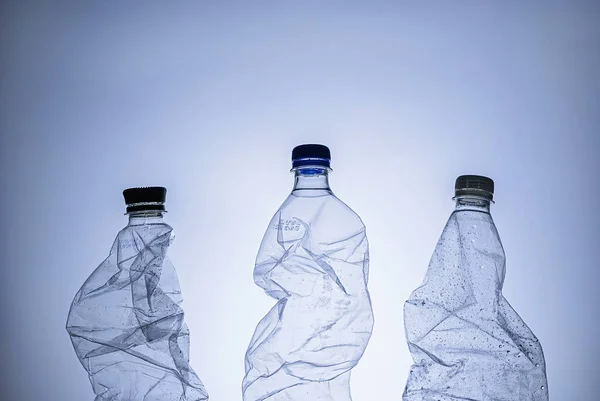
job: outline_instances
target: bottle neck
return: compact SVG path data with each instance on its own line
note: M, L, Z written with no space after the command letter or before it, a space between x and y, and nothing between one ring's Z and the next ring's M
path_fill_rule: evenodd
M127 215L129 215L129 221L128 225L133 226L153 224L160 224L164 223L163 216L164 212L160 211L137 211L135 212L131 212Z
M325 167L317 167L312 166L308 167L300 167L295 169L295 179L293 191L312 190L317 190L330 191L328 179L329 169Z
M472 195L462 195L454 198L456 202L455 211L462 211L466 210L471 211L477 211L490 214L490 205L492 202L490 199L483 197Z

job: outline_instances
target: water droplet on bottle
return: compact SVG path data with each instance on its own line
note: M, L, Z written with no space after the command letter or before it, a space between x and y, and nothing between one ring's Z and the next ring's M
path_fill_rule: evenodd
M543 386L542 384L541 389L544 390L545 388L544 384Z
M504 346L501 344L500 343L499 348L502 348Z
M536 363L535 366L538 367L541 365L538 363Z

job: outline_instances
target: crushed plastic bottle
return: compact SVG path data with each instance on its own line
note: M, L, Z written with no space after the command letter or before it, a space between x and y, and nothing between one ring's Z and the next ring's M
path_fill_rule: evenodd
M373 316L367 284L369 264L368 244L364 225L358 216L332 193L328 184L330 157L329 149L322 145L302 145L295 148L292 153L295 187L270 222L259 250L254 271L254 282L278 301L257 326L247 351L245 361L246 374L242 386L244 401L323 401L328 400L351 401L349 380L351 369L356 365L364 352L372 332Z
M423 284L412 293L404 308L405 328L410 351L415 362L410 371L403 397L403 401L457 401L461 400L484 401L548 401L548 392L543 351L539 341L501 294L505 275L505 254L490 213L494 184L490 178L479 176L461 176L455 181L456 208L450 217L433 254Z
M97 401L199 401L209 399L204 386L189 364L189 332L184 320L181 292L176 272L166 255L173 238L172 228L163 222L164 204L167 190L163 187L130 188L123 192L129 216L129 224L119 232L108 257L89 277L74 298L69 314L66 327L78 357L88 373Z

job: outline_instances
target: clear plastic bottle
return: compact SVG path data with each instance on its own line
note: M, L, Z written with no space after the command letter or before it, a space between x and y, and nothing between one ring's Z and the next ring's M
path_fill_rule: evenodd
M292 154L295 183L293 190L270 222L259 250L254 271L254 282L278 302L258 324L246 354L245 363L246 374L242 386L244 401L323 401L328 400L351 401L349 380L351 370L362 356L372 332L373 316L367 285L369 263L367 238L362 220L349 207L332 194L328 181L330 158L329 149L322 145L302 145L294 148Z
M66 327L78 357L88 373L97 401L199 401L208 399L204 386L189 364L189 332L184 320L181 291L175 269L166 256L174 235L170 226L164 223L163 218L166 189L162 187L130 188L123 192L127 206L129 224L119 232L108 257L89 277L74 298L69 313Z
M404 308L406 336L414 360L403 396L404 401L463 401L534 401L549 400L543 351L539 341L501 294L505 273L505 254L490 212L494 187L492 179L480 176L461 176L456 180L455 191L456 207L445 227L433 254L423 284L412 293Z

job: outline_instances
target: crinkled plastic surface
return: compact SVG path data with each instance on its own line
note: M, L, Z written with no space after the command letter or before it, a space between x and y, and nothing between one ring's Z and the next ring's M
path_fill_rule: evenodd
M411 369L403 397L404 401L529 401L548 400L544 355L539 341L501 294L505 273L505 254L490 214L479 211L459 210L452 214L440 238L430 262L424 283L412 293L404 308L407 340L415 363Z
M91 275L76 295L68 317L67 328L77 355L88 373L97 401L196 401L208 399L204 386L189 365L189 332L184 320L182 297L175 269L166 256L172 237L172 228L164 223L128 225L118 235L107 258Z
M254 274L255 283L279 301L258 324L246 354L245 367L247 372L242 385L244 401L307 401L326 400L351 401L349 382L351 369L358 363L368 343L373 328L373 317L367 285L368 275L368 245L364 226L356 214L334 196L302 197L291 195L273 218L263 239L257 258Z

